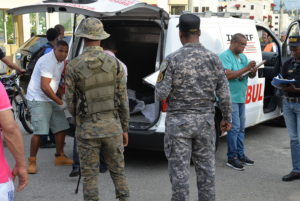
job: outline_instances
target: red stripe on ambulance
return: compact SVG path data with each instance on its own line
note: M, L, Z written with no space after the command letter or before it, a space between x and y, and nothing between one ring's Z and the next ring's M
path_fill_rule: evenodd
M246 93L246 100L245 104L247 104L251 102L261 101L263 100L263 96L262 93L263 93L262 88L262 86L263 88L262 83L259 84L251 85L248 86Z

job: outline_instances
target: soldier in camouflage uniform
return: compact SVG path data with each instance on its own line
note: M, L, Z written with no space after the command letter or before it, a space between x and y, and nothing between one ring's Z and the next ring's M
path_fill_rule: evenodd
M129 201L129 191L127 181L124 170L124 158L123 154L124 148L128 143L128 133L129 109L126 84L126 79L123 68L119 64L116 59L103 52L103 50L100 46L101 40L110 37L104 30L101 21L95 18L86 18L80 25L75 34L78 37L83 37L85 45L82 54L75 58L68 64L66 72L66 99L69 111L76 119L76 136L81 168L81 174L84 178L83 185L83 193L85 201L99 201L98 190L97 185L98 181L97 177L99 172L99 155L100 149L102 150L109 170L115 186L116 192L116 197L121 201Z
M199 201L215 201L215 125L214 120L216 96L219 98L223 119L221 122L221 127L223 131L229 130L231 126L231 106L227 80L221 63L217 55L211 52L199 43L200 29L200 20L198 16L191 14L182 14L179 20L179 34L183 47L170 55L162 62L156 86L156 97L160 100L166 99L168 104L166 122L165 142L164 143L165 153L168 160L168 167L170 179L172 187L172 201L189 201L189 171L191 157L195 166L197 176L198 198Z

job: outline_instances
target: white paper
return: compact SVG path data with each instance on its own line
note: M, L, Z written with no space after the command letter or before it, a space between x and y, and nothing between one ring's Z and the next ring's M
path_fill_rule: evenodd
M151 85L154 86L156 85L157 79L160 71L159 70L155 72L143 78L143 79L146 83Z
M254 69L256 70L262 66L266 61L267 60L264 60L262 61L255 66ZM251 71L249 71L245 72L245 73L240 76L243 77L249 74Z

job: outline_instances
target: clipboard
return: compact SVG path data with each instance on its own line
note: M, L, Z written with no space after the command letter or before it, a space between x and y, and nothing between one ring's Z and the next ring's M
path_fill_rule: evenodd
M260 68L260 66L261 68L263 64L266 63L266 60L264 60L262 61L255 66L254 69L256 70ZM241 75L241 77L247 76L250 72L251 74L251 71L250 71L248 71Z
M271 84L275 87L279 89L281 89L281 85L286 85L291 84L296 82L296 80L294 79L289 80L287 79L283 79L279 74L276 78L275 76L271 82Z

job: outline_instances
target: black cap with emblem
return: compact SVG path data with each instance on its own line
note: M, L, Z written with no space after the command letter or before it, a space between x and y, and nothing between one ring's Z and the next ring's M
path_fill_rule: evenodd
M179 27L180 32L196 32L200 30L200 18L194 14L186 13L187 14L182 14L179 19L179 24L176 26Z
M295 47L296 46L300 46L300 36L290 36L288 40L288 45L291 46Z

